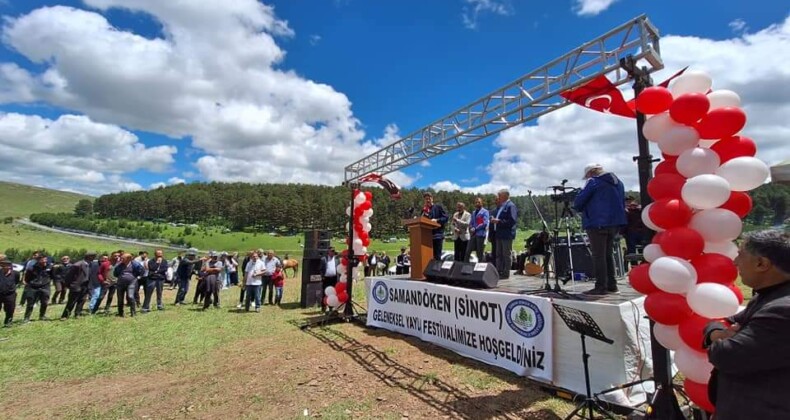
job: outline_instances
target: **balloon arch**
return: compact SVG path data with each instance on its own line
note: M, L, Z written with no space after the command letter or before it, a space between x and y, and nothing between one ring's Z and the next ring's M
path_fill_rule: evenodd
M644 306L647 314L655 322L654 335L659 344L675 352L674 362L685 378L684 387L690 399L706 411L715 410L708 398L707 385L712 369L702 345L704 326L712 320L725 318L737 313L744 297L735 283L738 273L734 261L739 249L733 242L742 232L742 220L752 209L752 201L747 192L763 184L769 176L769 167L755 156L756 148L754 140L739 134L747 122L738 94L728 90L711 90L712 78L701 71L690 71L677 78L669 88L659 86L646 88L636 99L637 110L650 116L644 124L643 133L648 140L657 143L664 159L655 167L655 177L648 183L648 194L655 201L644 208L642 215L645 225L657 232L643 253L646 262L632 269L628 275L632 287L646 296Z

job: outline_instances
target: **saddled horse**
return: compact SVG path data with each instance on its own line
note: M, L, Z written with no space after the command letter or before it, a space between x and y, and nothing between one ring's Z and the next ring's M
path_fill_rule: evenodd
M283 274L287 279L288 275L287 270L292 268L293 272L293 277L296 277L298 273L299 264L298 260L294 259L285 259L282 261L283 269Z

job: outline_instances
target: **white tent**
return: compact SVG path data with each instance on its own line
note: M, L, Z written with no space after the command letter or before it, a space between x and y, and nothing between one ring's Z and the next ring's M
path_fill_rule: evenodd
M772 182L777 183L783 184L790 185L790 160L786 160L771 167L771 178Z

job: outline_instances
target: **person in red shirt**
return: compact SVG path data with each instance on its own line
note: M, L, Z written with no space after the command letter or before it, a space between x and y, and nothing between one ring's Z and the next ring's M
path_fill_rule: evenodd
M282 295L283 295L284 279L282 268L282 264L278 263L275 270L274 274L272 276L272 281L275 287L275 303L278 307L281 305Z

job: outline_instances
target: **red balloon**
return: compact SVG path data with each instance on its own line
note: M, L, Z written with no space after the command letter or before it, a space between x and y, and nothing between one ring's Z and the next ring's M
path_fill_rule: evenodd
M372 201L373 193L369 191L365 191L364 194L366 198L366 201Z
M698 121L707 114L710 107L710 103L708 97L703 93L687 93L676 98L669 109L670 116L675 121L683 124L690 125Z
M663 239L664 231L660 231L662 232L656 232L653 237L652 242L654 244L656 244L660 246L661 242Z
M744 300L744 296L742 291L736 284L732 283L727 286L731 289L738 299L739 304L742 304Z
M338 292L337 295L338 300L340 303L344 303L348 301L349 297L349 296L345 291L343 292Z
M348 266L349 262L349 260L345 257L344 256L341 260L341 264L347 266Z
M661 291L657 291L648 295L644 302L644 307L646 312L650 318L659 323L667 325L677 325L693 315L693 311L688 305L685 296L677 294Z
M732 191L728 200L719 207L721 208L729 210L737 214L741 218L745 218L751 210L753 206L753 202L750 196L746 192Z
M666 174L670 174L679 175L679 172L677 171L675 161L664 160L659 163L655 168L654 173L656 177L660 175Z
M328 301L327 296L324 296L323 299L323 304L324 306L328 306Z
M649 216L651 221L656 225L664 229L669 229L684 226L688 224L693 214L691 208L681 200L677 199L664 199L655 201L649 210Z
M359 205L359 208L363 209L363 211L365 211L372 208L372 205L370 201L365 201Z
M680 157L677 155L669 155L662 152L662 156L663 160L668 161L669 161L674 164L677 160Z
M746 120L746 115L740 108L734 107L715 108L706 114L695 127L700 135L701 139L720 139L732 136L736 134L745 126Z
M369 238L366 238L362 240L363 246L367 247L369 246L371 241L370 240Z
M724 138L712 145L710 149L716 152L720 158L720 163L723 163L734 158L746 156L751 157L755 156L756 152L756 146L753 140L747 137L739 136L733 136L731 137Z
M647 187L649 195L655 200L681 198L681 190L686 181L686 178L678 174L660 174L651 179L648 184Z
M710 253L697 256L691 260L691 264L695 269L697 273L698 283L709 282L718 283L728 285L735 281L738 275L737 268L734 263L729 257L715 253Z
M657 114L665 111L669 109L673 102L673 97L671 92L667 88L659 86L654 86L644 89L636 99L636 109L643 114Z
M630 269L628 274L629 282L632 287L637 291L643 294L648 295L659 290L652 282L649 277L649 273L648 273L650 264L644 263Z
M347 285L346 283L338 282L335 286L336 293L339 294L342 292L345 292L347 289Z
M702 409L710 413L716 411L708 396L708 385L695 382L685 378L683 385L685 392L691 401Z
M704 317L703 317L695 313L683 321L678 326L678 331L680 336L686 345L693 349L693 350L700 351L704 350L703 346L703 335L705 326L712 320Z
M685 227L675 227L664 231L661 240L660 245L663 252L669 256L673 256L685 259L690 259L699 256L703 252L705 243L704 238L696 230Z

